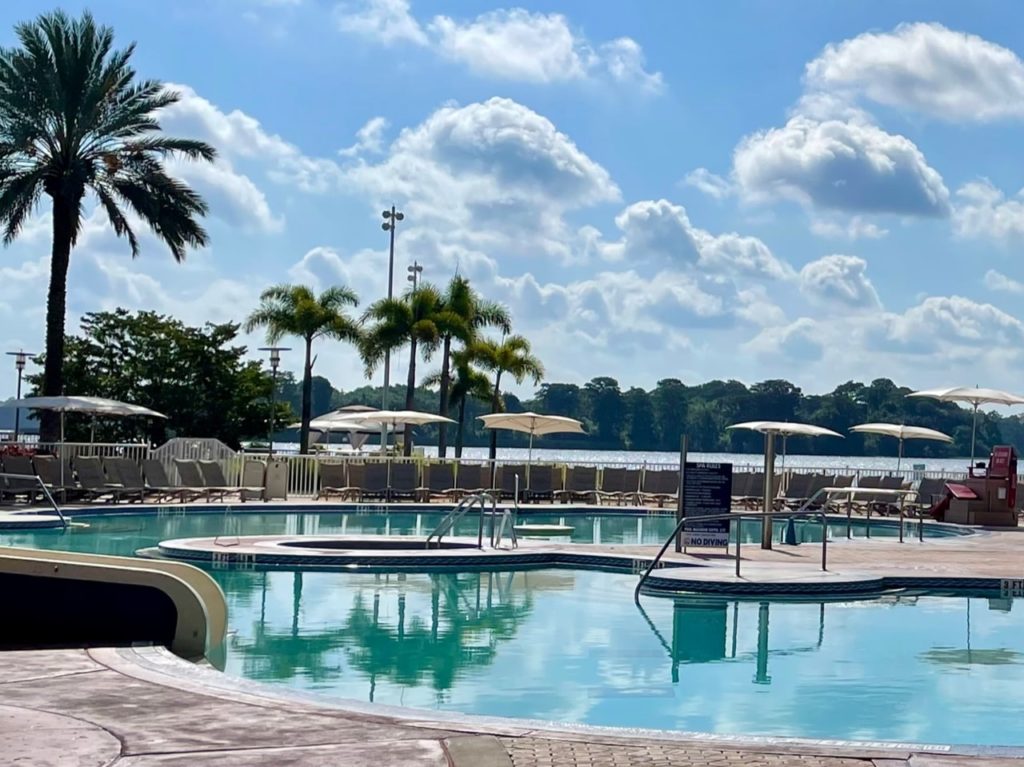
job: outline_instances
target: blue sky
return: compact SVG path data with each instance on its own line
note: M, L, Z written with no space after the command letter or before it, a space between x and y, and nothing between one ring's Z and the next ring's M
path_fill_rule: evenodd
M242 320L269 283L351 284L368 303L386 291L386 239L379 211L394 202L407 214L398 234L397 286L414 257L440 283L459 269L489 295L510 305L517 330L531 338L552 379L582 382L598 374L650 389L659 378L788 378L814 393L848 380L888 376L917 387L977 383L1014 389L1024 368L1023 267L1018 256L1023 236L1024 25L1016 2L523 3L519 5L391 0L181 0L173 5L97 0L87 6L125 42L136 41L139 72L171 83L184 97L161 120L168 132L205 138L221 151L215 167L174 166L211 201L211 245L178 267L151 237L135 262L99 213L92 213L73 257L68 328L86 311L123 306L163 310L191 322ZM40 349L48 250L46 207L0 260L0 344ZM361 367L350 348L324 345L316 369L344 388L363 382ZM25 2L0 6L0 42L11 44L13 24L53 6ZM3 375L0 396L14 387Z

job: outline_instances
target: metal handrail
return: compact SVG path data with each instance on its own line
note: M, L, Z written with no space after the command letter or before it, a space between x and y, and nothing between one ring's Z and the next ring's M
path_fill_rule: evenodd
M44 482L38 475L25 475L0 472L0 477L12 479L27 480L35 482L39 487L42 493L49 503L50 506L59 518L64 529L68 527L69 523Z
M483 519L487 494L475 494L467 496L460 500L456 506L446 514L426 539L426 545L429 549L431 540L436 536L438 545L444 535L451 531L458 519L465 515L476 504L480 504L480 524L478 532L478 547L482 549L483 525Z
M638 604L641 589L651 573L658 565L668 548L688 523L702 523L710 521L752 518L765 520L777 517L808 517L815 516L820 518L822 527L822 551L821 570L827 572L827 510L806 511L808 510L788 511L776 512L732 512L721 514L702 516L682 517L657 554L642 575L634 591L634 599ZM742 530L737 529L735 567L736 576L740 577Z

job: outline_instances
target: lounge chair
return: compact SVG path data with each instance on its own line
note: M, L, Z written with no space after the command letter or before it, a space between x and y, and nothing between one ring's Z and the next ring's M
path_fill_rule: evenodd
M849 496L848 495L830 495L826 502L826 507L829 511L846 513L845 511ZM849 488L853 487L855 479L855 475L838 475L833 478L831 487L838 488Z
M143 459L141 466L145 486L161 494L164 499L176 499L183 503L187 501L191 501L204 496L204 491L176 485L170 481L164 464L156 459Z
M390 466L390 472L388 484L387 500L404 499L415 500L418 494L419 481L417 464L410 462L392 462Z
M319 488L315 496L318 499L328 499L333 495L337 495L341 501L358 494L358 488L349 485L349 466L345 463L319 463ZM352 465L362 467L364 464L354 464Z
M220 462L210 460L198 462L203 481L208 488L225 492L225 495L237 494L240 501L244 503L247 499L254 496L258 499L262 499L264 495L263 482L250 486L241 485L237 486L231 485L227 480Z
M555 472L555 467L548 465L534 465L530 467L528 487L523 492L523 497L527 502L536 501L554 501L556 479Z
M607 468L602 471L601 486L596 492L599 504L607 499L613 502L634 504L638 502L638 498L641 473L640 469Z
M678 499L679 485L679 474L677 470L671 469L664 470L645 470L640 491L637 496L640 503L657 503L659 508L663 508L666 502Z
M732 473L731 494L732 506L739 507L745 503L749 496L749 488L751 483L752 473L747 471L741 471Z
M2 491L1 495L10 495L16 500L19 495L25 497L28 503L34 503L38 496L42 495L38 482L30 478L36 475L30 456L8 455L3 458L2 469L3 474L17 475L2 478L0 485Z
M69 465L64 461L62 473L62 465L61 460L53 456L37 455L31 459L34 472L44 483L52 495L57 495L64 501L73 500L81 495L80 489L75 482L74 473Z
M142 488L126 488L118 479L107 477L99 457L93 456L77 456L74 460L74 467L83 492L88 499L93 500L101 499L109 496L114 503L119 502L123 497L142 502L144 494Z
M261 460L244 460L240 484L242 488L242 500L267 500L266 479L266 463Z
M204 477L198 461L183 459L174 459L174 463L183 487L187 488L197 493L197 497L202 497L205 501L210 502L215 499L222 500L228 495L234 494L234 488L221 488L209 486Z
M597 487L597 468L592 466L574 466L567 469L564 489L554 491L554 499L565 503L579 500L594 504L598 504Z
M389 494L388 464L383 462L365 463L362 480L358 486L359 499L373 498L387 501Z
M754 510L760 508L763 504L763 500L765 477L763 472L747 472L745 480L745 486L742 494L738 496L737 500L740 507L747 510Z
M491 492L490 467L482 464L475 464L461 463L456 474L455 486L463 496L482 493Z
M106 475L111 482L117 482L126 490L138 491L142 500L146 500L154 497L160 500L165 496L154 488L147 487L141 470L134 460L126 457L112 456L104 456L102 460Z
M893 514L898 513L900 507L904 502L904 494L899 493L877 495L872 502L872 510L880 514ZM902 476L883 476L879 485L881 489L900 490L907 489L908 484Z
M441 463L429 464L424 467L423 478L420 486L417 490L417 499L423 502L429 502L434 499L442 499L457 501L466 491L456 485L455 464L448 462Z
M514 499L516 494L516 478L518 475L518 486L521 498L526 484L526 468L525 464L507 464L499 467L498 473L495 479L494 488L499 494L499 499Z

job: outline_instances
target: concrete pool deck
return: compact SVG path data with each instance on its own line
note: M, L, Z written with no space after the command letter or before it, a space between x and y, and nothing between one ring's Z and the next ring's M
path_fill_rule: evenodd
M204 667L191 665L156 648L100 649L0 652L0 751L5 764L68 767L382 767L597 767L734 765L824 767L1015 767L1024 761L997 749L968 753L941 746L729 738L680 733L632 733L596 728L552 728L537 723L443 715L430 712L319 699L233 678Z

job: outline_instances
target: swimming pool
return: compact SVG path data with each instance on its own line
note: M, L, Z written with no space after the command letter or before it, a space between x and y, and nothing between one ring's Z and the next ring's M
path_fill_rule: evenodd
M440 710L577 723L737 734L949 743L1024 745L1024 730L1017 712L1024 698L1024 640L1013 600L991 597L934 597L900 593L869 600L826 602L742 601L706 598L646 599L641 612L632 602L635 575L560 569L511 572L372 574L333 572L211 570L227 596L230 620L226 672L278 685L359 700ZM90 528L2 535L0 543L124 555L167 538L217 534L223 530L223 514L121 515L83 519ZM245 532L325 532L344 521L338 513L244 515ZM349 515L345 532L406 531L417 522L392 514L384 517ZM636 534L637 519L602 517L599 534L628 540ZM662 540L670 520L644 516L643 539ZM593 537L596 518L582 526L575 516L576 534Z

